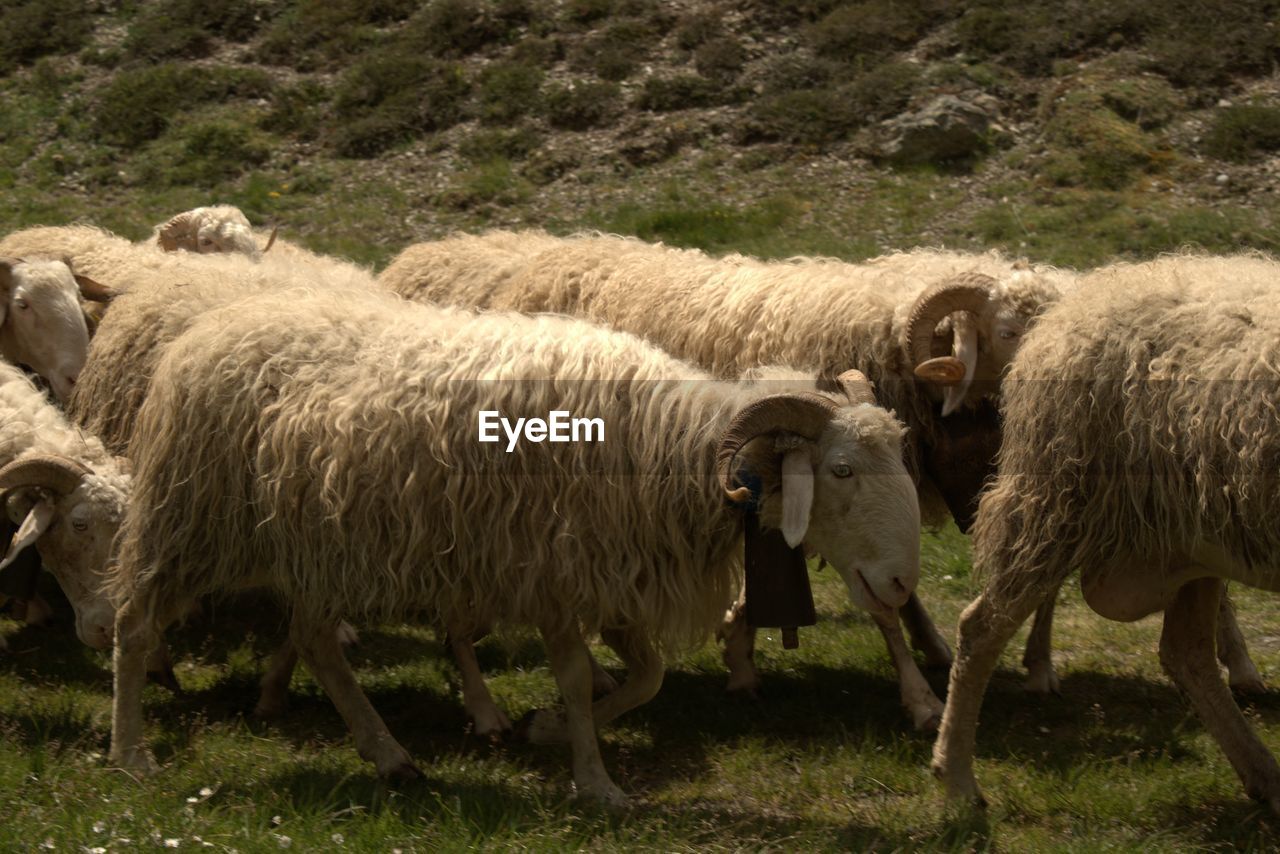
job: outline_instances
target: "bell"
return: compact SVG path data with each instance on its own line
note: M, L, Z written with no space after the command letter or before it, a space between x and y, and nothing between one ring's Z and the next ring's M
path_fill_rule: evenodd
M745 513L745 611L747 624L752 627L777 627L781 629L784 649L798 648L797 627L816 624L816 614L803 549L789 547L779 529L761 530L757 514Z

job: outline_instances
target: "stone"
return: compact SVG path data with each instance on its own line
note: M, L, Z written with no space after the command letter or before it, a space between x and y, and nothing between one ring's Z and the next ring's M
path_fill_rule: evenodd
M988 147L991 128L991 119L988 113L980 107L951 95L941 95L918 110L881 122L879 137L879 157L901 163L925 163L950 161L968 158L980 153Z

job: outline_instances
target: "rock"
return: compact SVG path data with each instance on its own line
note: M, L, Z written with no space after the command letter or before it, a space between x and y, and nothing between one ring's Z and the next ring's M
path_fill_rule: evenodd
M899 163L927 163L962 159L974 156L987 148L991 121L989 114L980 107L951 95L941 95L920 109L882 122L879 133L878 156Z

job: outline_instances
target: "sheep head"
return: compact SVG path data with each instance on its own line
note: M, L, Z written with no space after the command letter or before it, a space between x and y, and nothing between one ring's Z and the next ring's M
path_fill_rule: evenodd
M105 298L109 291L91 280L75 276L69 265L61 261L26 261L10 258L0 258L0 352L10 362L27 366L46 380L59 400L67 400L73 385L86 360L89 336L80 301L86 287L90 293Z
M950 415L962 405L972 389L998 382L1012 360L1030 319L1019 307L1003 299L1004 292L994 278L978 273L962 273L926 289L915 299L908 322L908 348L916 377L930 384L942 387L942 416ZM950 320L950 335L938 335L938 325L944 320Z
M227 204L205 207L199 207L176 215L156 229L156 241L163 251L183 250L202 254L228 252L238 252L257 260L262 254L255 241L249 221L238 208Z
M730 501L743 506L754 499L763 527L780 529L788 544L818 553L841 574L855 603L871 612L887 612L904 604L919 580L919 518L914 486L902 460L902 440L905 430L891 413L875 405L872 385L859 373L851 370L838 378L843 394L833 397L813 392L768 395L741 409L724 433L716 456L720 483ZM744 463L735 467L739 455Z
M24 548L35 545L46 568L54 574L75 610L78 637L86 644L99 650L110 647L114 630L115 608L102 591L102 582L114 537L122 519L131 478L117 471L96 472L76 461L54 455L31 455L19 458L0 469L0 492L10 519L19 526L0 564L0 570L13 561Z

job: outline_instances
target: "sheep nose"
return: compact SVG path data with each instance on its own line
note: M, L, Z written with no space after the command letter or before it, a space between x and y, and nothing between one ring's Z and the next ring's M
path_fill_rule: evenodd
M76 376L66 376L65 380L68 386L73 388L76 383Z
M899 577L894 577L892 581L895 593L905 595L909 594L910 588L907 587Z

